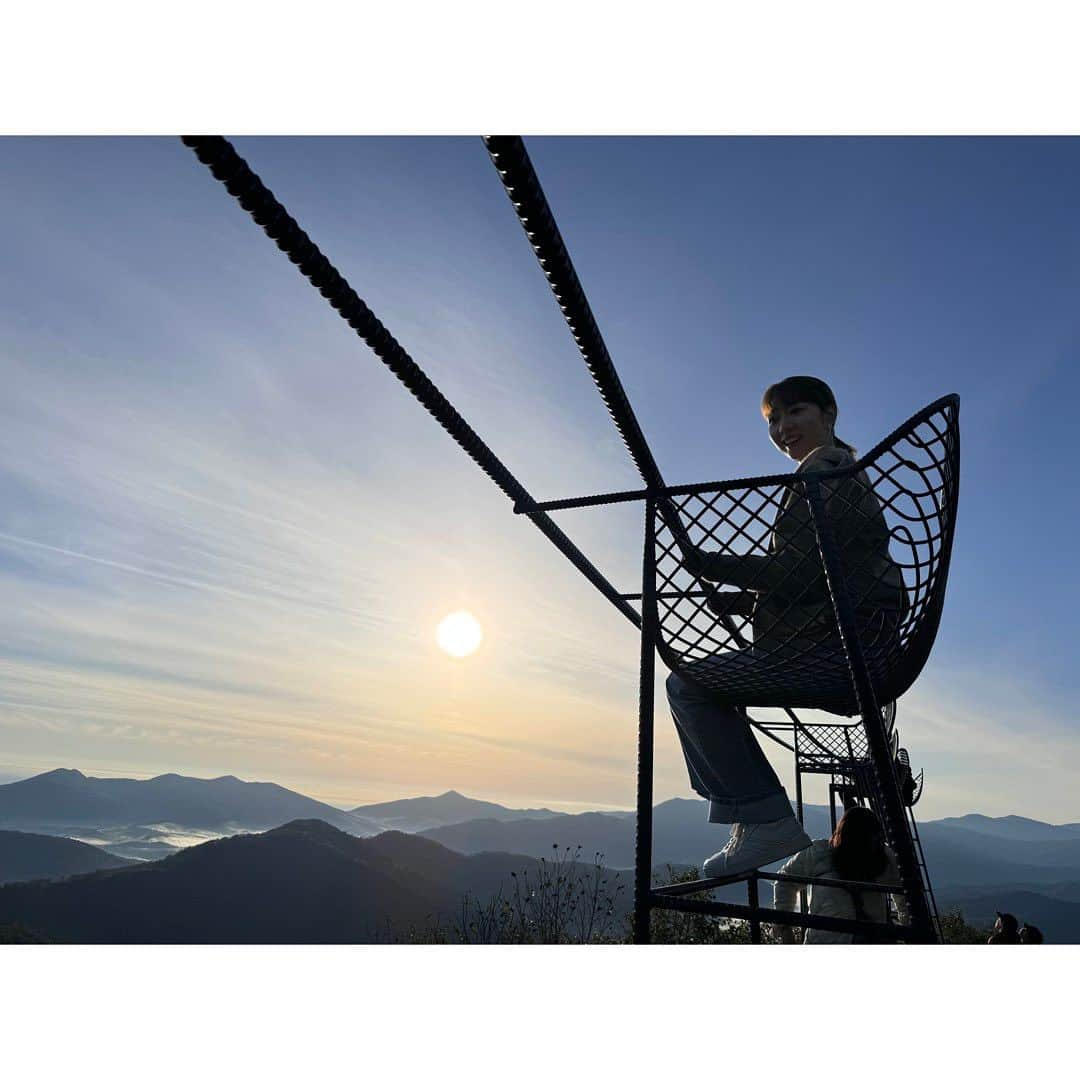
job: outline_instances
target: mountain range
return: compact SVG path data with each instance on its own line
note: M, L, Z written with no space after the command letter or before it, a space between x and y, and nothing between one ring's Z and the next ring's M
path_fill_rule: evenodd
M1080 826L1057 826L1016 818L991 819L974 814L976 828L965 818L926 822L918 826L934 885L946 886L998 885L1006 883L1063 881L1080 877ZM586 853L602 852L608 865L631 866L634 858L635 824L633 817L623 818L601 813L586 813L549 820L507 822L480 820L424 830L420 834L465 854L485 850L507 850L538 856L550 851L553 843L572 846L581 843ZM653 808L653 864L698 865L702 857L720 846L726 831L705 821L704 804L697 799L671 799ZM804 824L810 836L827 836L831 830L827 807L806 806Z
M322 820L351 835L365 838L393 828L410 832L459 824L479 817L506 822L567 816L547 809L510 809L495 803L468 798L453 790L436 797L420 797L368 805L345 810L271 783L243 781L232 775L208 780L167 774L147 780L95 778L74 769L60 768L0 787L0 828L80 838L121 857L161 858L195 842L246 831L262 831L299 819Z
M230 775L208 780L168 774L145 780L88 777L79 770L61 768L0 787L0 826L49 832L56 828L99 828L167 823L190 829L213 829L229 832L266 829L300 818L318 818L348 832L370 835L382 830L359 817L272 783L246 782Z
M149 780L101 780L72 769L59 769L0 788L0 883L82 874L99 866L108 873L127 873L122 862L106 863L102 858L135 857L148 867L204 849L238 833L272 834L298 820L309 822L303 843L314 842L311 821L320 821L348 839L400 845L405 834L425 848L410 848L403 873L415 873L410 860L422 849L429 865L478 867L481 863L458 863L459 858L499 858L520 865L578 845L586 862L599 852L608 868L621 868L628 882L633 861L635 824L633 812L618 811L572 814L543 809L512 809L455 792L340 809L274 784L245 782L231 776L205 781L171 774ZM958 907L978 922L992 921L994 911L1027 905L1016 912L1021 919L1055 928L1051 941L1080 940L1080 824L1054 825L1014 816L996 818L971 814L919 824L922 841L940 907ZM727 830L706 823L704 803L696 799L671 799L654 808L654 867L699 865L702 857L721 845ZM806 829L813 836L828 835L830 825L827 807L807 806ZM451 892L461 883L452 875L444 883ZM295 831L284 836L296 845L302 843Z
M44 878L54 878L131 865L132 861L111 854L93 846L68 838L36 835L12 831L0 831L0 884Z
M296 821L263 833L239 835L207 842L163 859L73 876L57 881L37 880L0 886L0 942L47 940L62 943L291 943L324 944L403 941L437 926L449 931L459 920L465 895L483 904L493 897L513 894L515 876L529 888L542 870L537 860L504 852L463 855L416 834L388 831L371 838L355 838L319 820ZM1040 926L1051 943L1080 942L1080 881L1056 885L1051 896L1028 890L952 890L970 920L988 926L996 909L1005 908ZM616 923L629 912L632 875L610 872L607 893L613 900ZM716 891L721 899L745 900L745 886L732 885Z
M24 925L58 943L139 943L324 944L391 941L456 915L466 893L482 901L507 887L512 873L523 874L535 865L533 859L505 854L461 855L415 835L390 831L368 839L356 838L318 820L298 820L260 834L244 834L206 842L161 860L54 881L36 881L0 886L0 925Z

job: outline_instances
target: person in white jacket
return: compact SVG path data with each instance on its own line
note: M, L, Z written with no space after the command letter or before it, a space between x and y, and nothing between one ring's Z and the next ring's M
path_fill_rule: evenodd
M815 840L783 865L778 873L811 878L868 882L887 885L901 885L901 880L895 855L885 843L880 822L873 811L856 805L848 809L841 818L831 838ZM845 887L822 885L809 887L811 914L848 919L862 918L882 924L888 920L889 894L876 891L860 891L857 899ZM774 882L774 909L794 912L798 893L803 886L796 883L781 880ZM807 927L803 944L851 944L854 934ZM891 894L900 923L908 922L908 906L903 893ZM792 927L782 927L780 936L783 943L794 943Z
M788 794L754 736L743 704L723 699L693 681L694 668L753 665L763 653L803 657L819 652L831 661L843 652L806 499L789 490L781 502L772 528L768 554L735 554L699 549L674 513L670 524L685 569L704 581L736 586L742 592L719 595L742 606L728 611L752 616L753 646L698 660L666 678L667 695L693 790L708 800L708 821L732 826L726 845L703 862L703 877L728 877L787 858L812 843L794 815ZM878 499L864 473L824 485L823 498L856 603L856 620L873 634L898 625L907 599L901 572L889 555L889 533ZM813 376L792 376L765 390L760 408L774 446L797 464L796 473L833 470L855 463L854 449L834 433L838 411L835 396L827 384Z

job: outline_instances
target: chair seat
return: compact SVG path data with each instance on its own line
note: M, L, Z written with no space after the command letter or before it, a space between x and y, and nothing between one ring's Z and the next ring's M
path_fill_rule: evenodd
M778 707L815 709L843 716L857 715L859 710L847 661L842 649L820 646L787 653L765 652L752 648L730 650L688 662L679 657L663 657L678 674L702 687L719 701L750 707ZM881 701L890 701L888 668L881 659L871 655L866 658ZM660 645L662 657L667 650Z

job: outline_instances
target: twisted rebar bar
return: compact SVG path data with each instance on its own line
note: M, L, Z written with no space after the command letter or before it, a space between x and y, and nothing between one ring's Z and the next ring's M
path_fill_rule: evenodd
M519 136L488 136L484 142L591 375L615 425L642 478L650 488L664 488L660 472L614 366L523 142Z
M182 141L226 188L302 273L469 456L518 507L532 507L535 501L413 360L227 140L217 136L183 136ZM565 556L638 628L642 618L546 514L533 513L528 516Z

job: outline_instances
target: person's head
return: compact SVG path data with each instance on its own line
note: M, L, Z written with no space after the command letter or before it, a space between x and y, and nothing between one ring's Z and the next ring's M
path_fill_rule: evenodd
M854 448L834 435L838 409L834 394L826 382L811 376L791 376L769 386L762 396L761 411L769 426L770 438L781 452L799 463L817 447L835 445L854 453Z
M1016 917L1010 913L995 912L997 917L994 926L994 932L1000 934L1011 937L1017 936L1018 932L1018 923Z
M876 815L866 807L854 806L846 810L840 819L830 840L830 848L834 867L841 878L848 880L873 881L885 870L888 863L882 827Z
M1038 928L1025 922L1019 932L1019 937L1020 943L1033 944L1040 944L1044 942L1043 934Z

